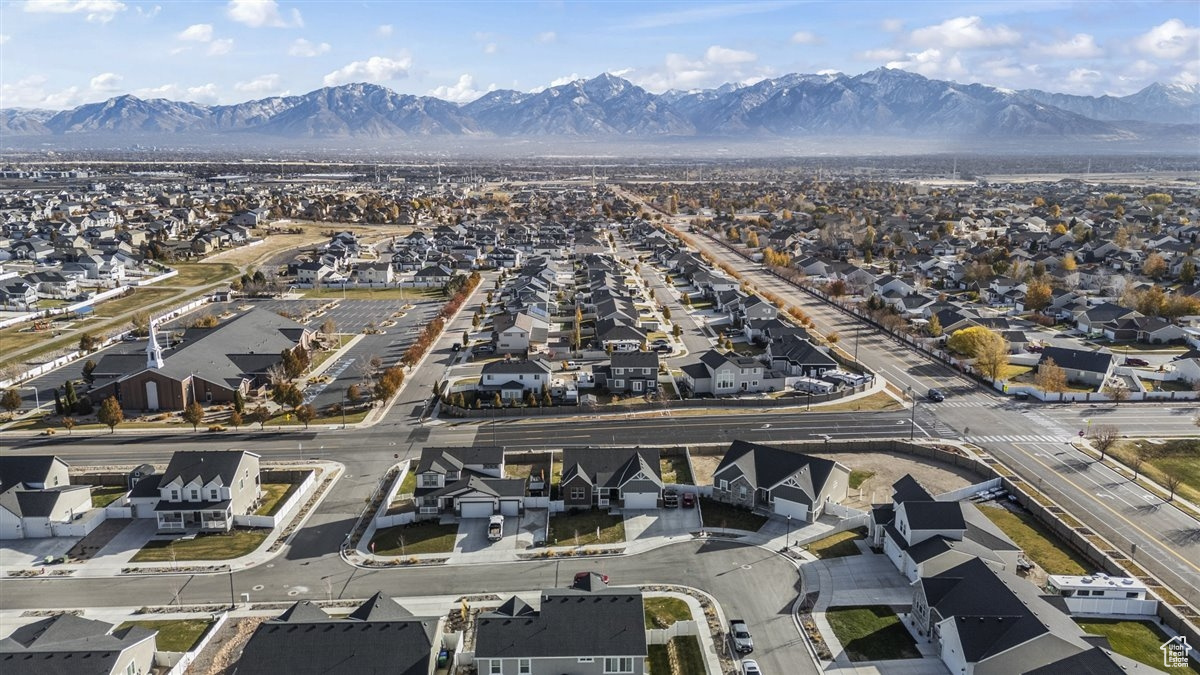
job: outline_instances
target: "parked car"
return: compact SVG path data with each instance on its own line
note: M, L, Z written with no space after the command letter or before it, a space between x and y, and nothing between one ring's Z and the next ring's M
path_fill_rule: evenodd
M452 351L457 352L461 351L463 345L459 342L455 342L452 346Z
M743 659L741 665L743 675L762 675L762 671L756 661L752 659Z
M690 492L686 492L682 494L682 506L686 508L694 508L696 503L696 497L695 493Z
M735 649L739 653L747 653L752 652L754 648L752 636L749 632L746 622L742 619L731 619L729 633Z
M945 400L945 395L940 389L933 388L928 391L927 396L928 399L935 402L940 402Z
M1032 353L1041 353L1044 348L1042 345L1030 344L1025 347L1025 351Z
M490 517L488 526L487 535L489 541L498 541L503 538L504 515L494 515Z
M1146 367L1150 365L1147 361L1139 358L1126 358L1124 364L1128 366L1142 367Z
M473 347L473 352L477 354L491 354L495 352L495 347L491 344L481 344Z
M675 508L679 506L679 495L677 491L673 489L668 489L663 492L663 505L667 508Z
M669 354L673 352L673 347L668 344L666 345L657 345L652 347L652 352L660 353Z
M574 577L574 583L578 584L579 583L587 578L592 572L585 572L576 573ZM610 580L609 575L601 573L595 573L600 576L602 583L608 584Z
M664 338L655 339L651 344L653 346L657 346L668 345L670 344L668 340Z

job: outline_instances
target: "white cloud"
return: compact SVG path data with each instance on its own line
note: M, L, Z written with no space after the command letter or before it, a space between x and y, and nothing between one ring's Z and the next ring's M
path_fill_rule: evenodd
M288 54L295 57L314 57L329 52L332 46L327 43L314 43L302 38L298 38L292 44L289 49Z
M913 31L910 37L911 42L916 45L934 48L966 49L995 47L1015 44L1021 40L1020 34L1003 25L992 27L985 27L981 18L976 16L951 18L937 25L920 28Z
M87 21L97 23L106 23L112 20L116 14L126 10L126 5L116 0L27 0L24 6L25 12L40 13L71 14L80 13L84 14Z
M219 103L219 98L216 85L212 83L191 87L184 87L174 83L170 83L155 87L138 89L133 92L136 96L143 98L165 98L173 100L182 100L200 103Z
M16 82L0 84L0 108L21 107L60 109L71 107L83 102L79 89L73 86L60 91L50 92L46 90L47 79L41 75L31 75Z
M393 35L394 29L391 24L384 24L377 27L375 33L380 37L389 37Z
M904 19L892 18L882 20L881 25L882 30L886 32L898 32L902 30L905 24Z
M554 87L561 86L575 81L581 79L580 75L576 73L572 73L569 75L560 77L552 80L549 86Z
M821 41L817 35L808 31L797 31L791 36L790 41L793 44L800 44L804 45L813 44L819 44Z
M162 5L156 5L151 8L146 9L140 6L135 6L135 10L138 15L143 18L152 18L158 15L162 10Z
M436 87L428 93L438 98L457 103L465 103L475 100L488 91L496 89L496 84L489 84L486 90L476 90L473 76L463 73L455 84Z
M234 83L234 90L253 95L285 94L288 92L281 92L281 77L277 74L265 74L248 81Z
M498 48L495 42L484 44L483 51L486 54L495 54Z
M6 44L11 38L11 36L7 34L0 34L0 45Z
M290 19L285 20L275 0L230 0L226 10L227 16L234 21L252 27L303 27L303 22L299 9L293 9L290 13Z
M231 39L218 39L211 43L207 51L208 55L213 56L218 56L227 54L231 52L235 42Z
M91 78L90 83L90 87L93 91L100 92L111 92L119 90L122 77L114 73L106 72Z
M366 60L353 62L324 76L324 85L329 86L361 81L377 82L406 78L413 62L409 56L403 56L397 59L387 57L373 56Z
M947 54L938 49L931 48L918 53L908 53L905 59L897 60L887 63L885 67L905 70L921 74L927 77L938 79L953 79L961 77L968 72L956 54Z
M213 26L210 24L195 24L190 26L178 34L177 38L184 41L199 42L208 42L212 40L213 36Z
M1200 49L1200 28L1189 26L1179 19L1170 19L1157 26L1137 38L1134 44L1137 49L1146 54L1160 58L1169 59L1177 59L1182 58L1190 54L1195 55Z
M555 31L547 31L538 34L537 41L541 43L552 43L557 41L557 35Z
M897 49L887 48L880 48L861 52L858 56L859 60L875 62L882 61L892 61L901 59L904 55L903 51Z
M1032 51L1036 54L1065 59L1079 59L1096 58L1103 55L1103 50L1096 44L1093 36L1085 33L1078 33L1069 39L1058 43L1033 45Z
M752 62L757 60L757 55L751 52L726 48L718 45L713 45L708 48L705 53L705 59L708 63L715 64L735 64Z
M635 71L635 68L623 68L612 71L608 73L616 77L623 77Z

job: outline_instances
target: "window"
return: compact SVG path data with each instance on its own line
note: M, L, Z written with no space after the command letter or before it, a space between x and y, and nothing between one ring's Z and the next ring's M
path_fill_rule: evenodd
M585 492L584 488L580 487L572 487L571 490L571 499L576 502L585 498Z
M604 661L604 673L633 673L633 657L606 657Z
M641 391L642 389L642 382L640 381L633 381L632 384L633 391Z
M614 379L613 382L613 388L619 389L624 387L624 383L622 379Z
M421 477L421 483L422 487L437 487L439 483L439 477L435 474L423 474Z
M531 662L529 658L523 658L518 660L518 675L531 675Z
M490 661L490 669L489 671L490 675L502 675L503 671L502 661L498 659Z
M178 490L172 490L170 494L171 494L171 498L170 496L171 501L179 501L180 499L180 494Z
M1126 592L1126 598L1138 598L1140 593L1136 592Z
M578 663L592 663L594 662L594 658L592 657L579 657L577 660Z
M210 492L210 498L213 502L214 501L218 500L218 490L213 488Z
M747 497L747 488L744 484L738 487L738 499L744 501Z
M719 485L720 489L724 491L728 491L729 487L729 484L727 480L721 479Z
M131 661L127 666L124 672L127 675L135 675L137 672L137 665L136 661Z
M190 500L195 501L199 501L200 497L199 490L193 489L190 492Z

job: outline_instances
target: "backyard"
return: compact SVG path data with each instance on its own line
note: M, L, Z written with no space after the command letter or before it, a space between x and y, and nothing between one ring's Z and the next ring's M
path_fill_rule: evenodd
M573 513L569 512L554 514L550 520L548 537L551 545L560 545L583 546L601 544L625 543L625 531L623 518L600 510L590 510Z
M645 627L649 629L659 629L666 628L679 621L686 621L692 619L691 611L686 602L682 599L671 597L646 597L644 601Z
M226 533L201 533L190 539L157 539L149 541L140 551L131 558L129 562L140 563L209 560L227 560L240 557L253 552L264 542L271 531L266 529L236 529Z
M1159 647L1167 640L1167 636L1156 626L1148 621L1105 619L1076 620L1081 628L1089 634L1102 635L1108 639L1113 651L1134 660L1157 669L1163 667L1163 654ZM1200 667L1195 660L1191 660L1191 673L1200 673Z
M122 486L94 486L91 492L92 508L103 508L111 504L129 491L129 488Z
M698 640L695 636L679 636L671 639L670 644L656 645L647 645L648 654L647 663L650 675L693 675L697 673L706 673L707 669ZM672 668L670 654L673 649L676 659L676 668Z
M842 607L829 609L826 613L826 618L850 661L855 662L916 658L921 658L914 641L893 610L886 606Z
M187 619L185 620L147 620L127 621L119 625L116 630L137 626L158 631L156 639L157 649L168 652L185 652L190 650L201 638L214 622L208 619Z
M443 525L435 521L426 521L377 530L370 543L370 548L376 556L401 556L421 554L449 553L453 550L458 530L458 524L449 524Z
M1039 566L1048 574L1071 575L1087 575L1092 567L1086 560L1056 540L1053 534L1025 512L1015 512L998 505L990 505L979 508L981 512L1010 537L1024 552L1028 558Z
M711 499L702 497L699 501L702 514L704 528L734 529L755 532L769 520L764 516L754 513L748 509L741 508Z
M264 483L262 487L262 497L260 505L254 515L273 516L290 495L299 489L301 483Z
M686 455L679 455L660 458L660 469L663 482L684 485L693 484L691 473Z

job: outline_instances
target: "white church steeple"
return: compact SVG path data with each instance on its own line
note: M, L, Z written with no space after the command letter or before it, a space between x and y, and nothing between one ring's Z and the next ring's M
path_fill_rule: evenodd
M149 339L146 350L147 360L147 368L161 369L164 365L162 357L162 350L157 341L156 332L156 321L153 318L149 323Z

